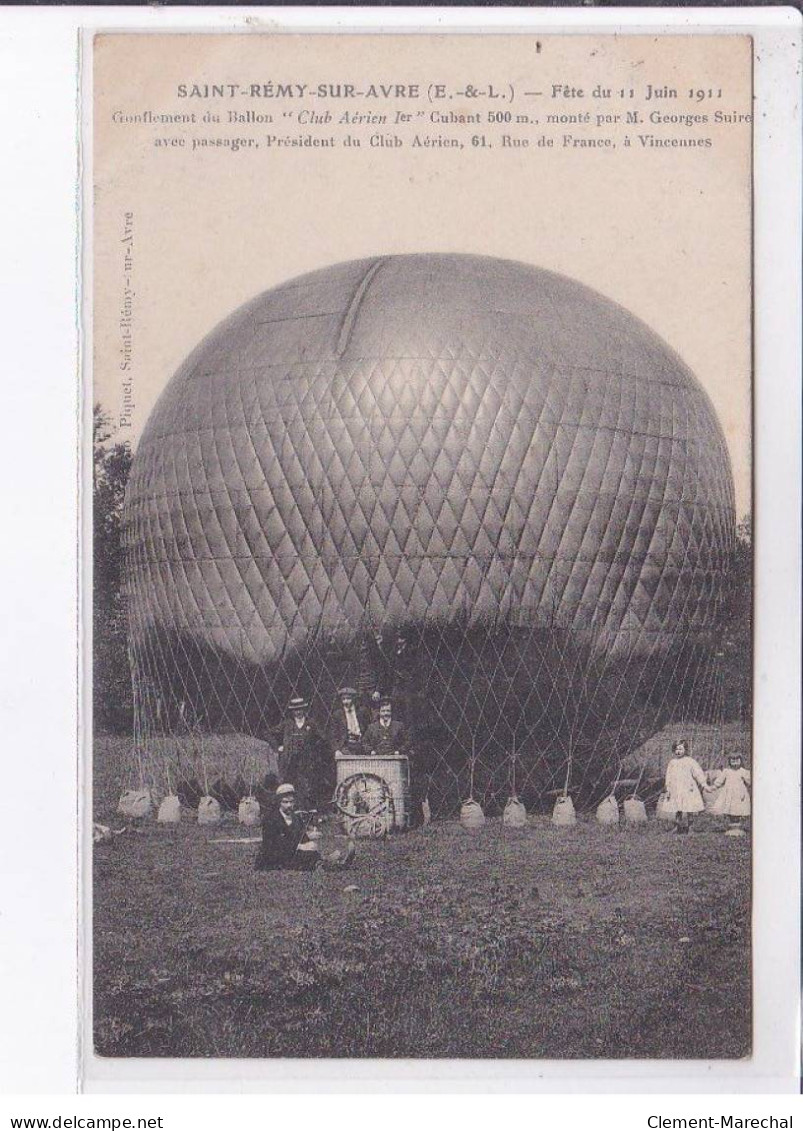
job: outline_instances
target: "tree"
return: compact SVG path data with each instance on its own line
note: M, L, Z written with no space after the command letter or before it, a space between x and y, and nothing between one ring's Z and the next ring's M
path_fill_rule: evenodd
M122 515L124 496L132 461L129 443L111 443L112 431L109 417L97 403L93 409L93 549L94 571L93 602L93 705L95 728L119 732L130 731L133 721L132 688L128 657L128 627L125 595L122 535Z
M751 516L746 514L736 528L736 539L731 583L724 621L723 646L724 669L723 706L725 718L749 721L752 717L752 665L753 649L752 616L753 594L753 557Z

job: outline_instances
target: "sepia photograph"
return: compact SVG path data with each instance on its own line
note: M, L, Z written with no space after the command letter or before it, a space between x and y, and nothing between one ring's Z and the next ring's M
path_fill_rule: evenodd
M97 33L91 41L91 297L92 507L91 766L86 788L92 823L90 1041L97 1058L260 1058L748 1061L753 1051L752 878L753 872L752 39L742 34L294 34Z

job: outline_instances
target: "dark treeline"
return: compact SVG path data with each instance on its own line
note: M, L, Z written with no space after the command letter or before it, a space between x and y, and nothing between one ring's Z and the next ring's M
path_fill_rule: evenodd
M125 490L131 468L132 454L128 443L110 442L113 434L109 416L96 404L93 410L93 702L94 724L97 729L129 734L133 727L133 699L128 657L128 627L123 581L122 515Z

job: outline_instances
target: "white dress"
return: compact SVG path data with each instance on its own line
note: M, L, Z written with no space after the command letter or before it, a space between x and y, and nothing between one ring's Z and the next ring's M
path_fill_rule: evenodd
M750 772L743 767L735 768L727 767L718 772L711 783L718 791L711 807L711 812L720 815L744 817L749 816L751 812L751 802L748 788L751 778Z
M701 813L705 808L701 790L707 784L705 775L696 760L689 755L679 757L672 757L667 765L665 777L665 791L668 796L667 807L670 811L686 813Z

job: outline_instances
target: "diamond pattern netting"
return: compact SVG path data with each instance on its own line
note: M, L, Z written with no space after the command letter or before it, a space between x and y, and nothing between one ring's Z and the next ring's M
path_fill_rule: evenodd
M624 749L692 694L701 712L713 678L712 645L734 544L733 487L724 439L707 396L680 360L632 315L569 279L520 265L462 256L411 256L339 265L263 294L212 333L175 374L152 415L137 451L127 498L125 532L137 727L137 775L155 776L163 761L147 755L155 735L173 730L195 750L229 730L269 738L292 691L309 693L325 719L340 682L357 680L362 645L385 633L373 670L362 671L363 683L398 691L440 809L449 810L470 791L490 801L511 790L542 796L566 783L589 794L608 786ZM385 645L401 629L410 637L416 676L396 683Z

